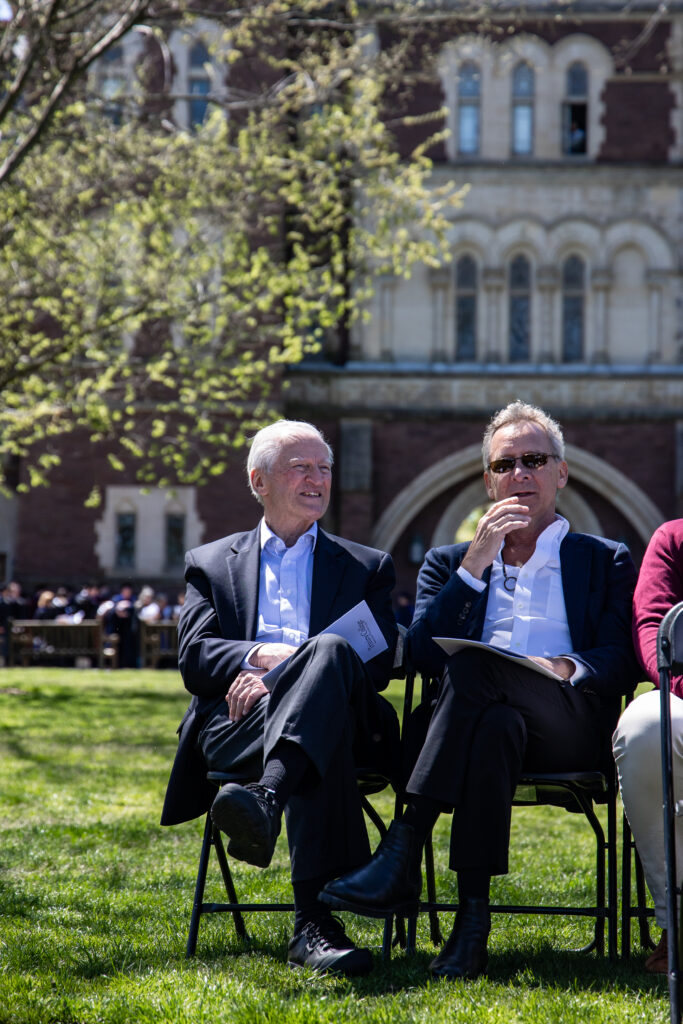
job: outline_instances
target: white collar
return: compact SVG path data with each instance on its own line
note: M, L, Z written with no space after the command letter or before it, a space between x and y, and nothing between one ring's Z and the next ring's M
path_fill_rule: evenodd
M559 553L561 544L570 527L568 520L556 513L554 521L545 528L537 539L535 549L527 563L533 559L535 563L549 565L556 567L560 565ZM505 542L504 539L493 563L502 563L502 549Z
M272 538L274 542L271 546L276 550L281 546L285 546L283 540L271 530L263 517L260 526L260 546L262 551ZM307 531L298 538L292 548L299 546L310 545L311 550L315 550L318 534L318 525L316 520ZM304 540L304 538L310 538L310 540Z

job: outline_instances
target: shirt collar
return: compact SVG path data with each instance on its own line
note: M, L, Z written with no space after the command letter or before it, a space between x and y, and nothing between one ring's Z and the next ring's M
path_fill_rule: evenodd
M541 534L537 540L536 547L536 551L542 555L546 564L559 564L559 551L561 543L569 530L569 522L563 517L556 514L556 518Z
M262 552L271 540L271 547L276 551L281 545L284 549L284 542L270 528L267 524L263 517L260 526L260 545ZM306 532L299 537L293 548L299 547L310 547L311 552L315 549L318 533L318 525L316 520Z
M557 513L554 520L537 538L534 554L531 557L540 564L546 564L556 567L560 565L559 553L561 544L570 527L569 521ZM502 551L505 541L503 541L494 562L502 563Z

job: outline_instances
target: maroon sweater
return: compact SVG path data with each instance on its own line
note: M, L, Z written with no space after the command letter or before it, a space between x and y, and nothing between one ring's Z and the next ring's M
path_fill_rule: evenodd
M643 559L634 595L633 636L636 654L648 677L656 685L660 685L657 664L657 632L662 619L672 606L683 600L683 518L663 523L652 536ZM671 676L671 690L678 696L683 698L683 676Z

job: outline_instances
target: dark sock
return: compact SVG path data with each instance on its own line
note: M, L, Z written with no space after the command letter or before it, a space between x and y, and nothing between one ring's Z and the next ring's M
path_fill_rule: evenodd
M296 882L292 882L293 888L295 909L294 934L298 935L306 923L313 920L319 920L330 915L330 911L328 907L318 901L318 894L331 876L325 875L314 879Z
M283 809L292 793L296 790L309 768L311 763L308 757L298 744L285 740L280 740L265 764L263 774L259 782L273 793L275 800L279 807Z
M485 899L488 903L491 875L489 870L484 868L471 868L458 871L457 874L459 898L460 904L468 899Z
M424 845L425 841L435 824L443 807L440 802L424 796L410 795L402 819L403 823L412 827L414 831L420 850Z

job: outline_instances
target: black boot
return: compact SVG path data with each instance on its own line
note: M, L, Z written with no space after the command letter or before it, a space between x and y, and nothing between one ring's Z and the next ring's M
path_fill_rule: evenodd
M438 956L432 962L429 968L432 975L437 978L456 979L473 979L485 972L488 963L487 940L490 929L490 913L487 900L478 898L463 900L458 910L452 932Z
M421 866L421 848L416 841L414 830L400 821L393 821L380 845L368 864L326 884L319 896L320 901L335 908L373 917L383 917L390 913L409 916L417 913L422 885Z

